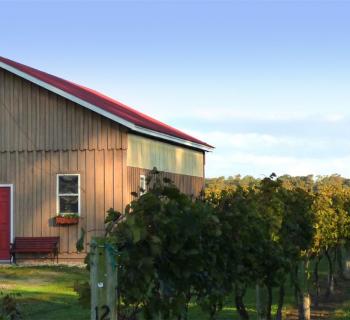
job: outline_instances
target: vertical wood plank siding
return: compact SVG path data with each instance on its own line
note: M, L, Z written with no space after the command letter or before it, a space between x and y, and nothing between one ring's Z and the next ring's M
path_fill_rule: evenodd
M160 178L166 177L173 181L176 186L184 193L197 197L204 188L204 178L186 175L177 174L173 173L165 172L160 172ZM139 192L140 188L140 175L148 176L151 170L134 167L127 166L127 177L128 181L127 188L127 196L127 204L136 198L131 195L131 192Z
M120 209L124 207L122 187L123 181L127 179L123 175L122 160L123 154L122 150L88 150L84 151L32 151L10 152L0 152L0 183L14 183L14 202L15 206L14 226L15 236L60 236L60 248L61 254L76 253L75 244L79 237L81 226L87 231L87 239L89 243L91 236L103 234L105 212L111 207L115 206ZM81 217L78 225L66 226L55 225L54 220L56 213L56 179L57 173L78 173L82 176L80 189L81 197Z
M111 206L121 212L132 199L131 192L139 190L140 174L148 175L150 169L163 163L165 172L168 167L178 173L161 173L162 176L170 178L185 193L197 196L204 186L203 171L203 153L170 145L154 140L132 136L133 141L137 143L132 150L128 150L128 133L126 128L38 86L20 78L0 68L0 183L14 184L14 228L15 236L60 236L60 258L74 259L84 257L77 254L75 246L80 234L80 228L87 230L86 244L90 242L91 237L104 233L104 220L106 212ZM57 188L56 181L58 173L80 173L81 218L78 225L66 226L55 225ZM137 158L139 167L147 163L146 170L130 165ZM156 153L146 149L152 149L156 146ZM179 173L175 170L186 170ZM178 162L185 161L185 165ZM138 154L141 147L142 153Z
M87 232L86 242L89 242L92 236L103 233L105 213L111 206L121 210L125 207L125 192L123 187L126 183L126 162L127 132L125 128L105 118L16 76L0 68L0 183L14 184L14 226L15 236L60 236L60 256L71 258L78 257L75 246L80 234L80 229L84 228ZM81 178L81 217L79 225L65 226L55 225L54 220L56 213L56 181L58 173L79 173Z
M126 129L110 120L42 88L4 70L0 68L0 126L1 130L0 143L0 152L9 151L38 151L93 150L105 150L122 149L126 147Z

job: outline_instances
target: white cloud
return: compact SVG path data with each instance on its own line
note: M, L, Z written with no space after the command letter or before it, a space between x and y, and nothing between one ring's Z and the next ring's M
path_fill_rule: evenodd
M203 132L197 131L183 130L190 134L216 147L217 150L224 149L226 150L232 148L232 150L250 150L252 151L274 149L286 150L298 149L298 152L305 150L325 150L334 146L335 142L334 139L315 136L311 138L300 137L296 137L292 135L282 135L262 134L254 132L246 133L233 133L218 131ZM344 138L343 140L339 139L337 141L338 144L342 144L343 147L348 147L350 151L350 141Z
M193 109L191 113L192 116L199 119L214 121L223 120L234 120L267 121L305 120L310 116L306 113L300 112L275 112L267 111L249 110L245 111L244 108L219 108L216 107L212 108L201 108Z
M296 147L305 145L306 142L305 139L288 136L275 136L270 134L248 133L229 133L217 131L205 133L196 132L198 133L193 133L193 135L201 137L205 141L207 141L218 147L222 146L227 147L231 147L248 149L261 148L266 148L282 146L287 147Z
M226 108L214 107L210 108L189 108L183 113L179 113L176 115L172 115L172 117L179 118L183 117L208 121L213 123L214 122L241 121L268 122L296 122L309 120L312 121L317 121L329 123L339 122L345 120L346 115L341 113L336 113L310 112L297 108L293 111L275 110L267 110L263 109L256 110L249 108L240 107Z
M325 114L323 117L324 121L332 123L335 123L343 121L346 118L344 114L336 113L332 114Z
M206 168L206 172L208 177L239 174L250 174L258 177L262 175L268 175L274 172L278 174L303 175L311 174L318 175L323 175L337 173L341 174L345 176L350 176L350 141L345 137L341 139L334 140L333 138L321 137L317 135L311 137L296 137L292 135L287 135L281 136L268 134L250 133L233 133L217 131L205 132L193 131L189 133L215 146L214 152L207 155Z

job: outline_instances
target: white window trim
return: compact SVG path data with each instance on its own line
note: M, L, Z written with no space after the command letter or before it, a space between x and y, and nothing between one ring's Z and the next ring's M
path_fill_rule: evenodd
M139 183L140 195L140 196L146 193L147 191L146 176L144 175L140 175ZM142 187L141 182L143 178L144 184L144 188ZM142 188L145 191L141 191Z
M56 213L57 215L61 215L59 201L59 197L62 196L78 196L78 211L77 213L80 217L81 210L81 206L80 199L81 201L80 190L80 174L78 173L64 173L60 174L57 174L56 183ZM59 191L59 177L61 177L62 176L78 176L78 193L76 194L60 194ZM64 213L67 214L77 214L75 213Z

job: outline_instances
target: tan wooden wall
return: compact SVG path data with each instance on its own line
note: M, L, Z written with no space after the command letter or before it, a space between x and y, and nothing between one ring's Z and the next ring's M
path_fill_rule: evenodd
M128 150L128 134L127 129L99 115L25 80L18 77L0 68L0 184L14 184L14 226L15 236L60 236L60 257L71 259L84 257L77 254L75 246L82 226L87 232L86 242L90 242L91 236L103 233L105 213L111 206L122 212L127 204L132 200L131 192L139 190L139 174L147 175L150 169L157 165L159 170L175 172L161 174L172 179L181 190L189 194L198 195L204 184L203 173L204 157L203 153L140 137L130 135L131 139L142 142ZM81 218L78 226L58 226L53 223L56 212L56 179L58 173L79 173L81 177ZM139 168L129 165L140 160ZM141 154L137 153L141 147Z
M197 197L204 188L204 178L178 174L164 172L160 172L160 177L166 177L172 180L179 189L184 193ZM127 166L127 180L128 181L126 193L127 197L126 202L128 203L136 198L131 195L131 192L139 192L140 188L140 175L149 176L150 170Z
M47 151L74 150L100 150L125 149L127 144L126 129L110 120L34 84L0 68L0 126L1 130L0 141L0 151L26 151L43 150Z
M127 176L126 169L127 133L125 128L99 115L4 70L0 68L0 183L9 183L14 185L14 224L15 236L60 236L60 245L61 257L75 258L75 246L82 226L87 232L87 242L94 235L103 232L105 211L112 207L122 211L125 206L126 196L125 189ZM53 223L56 212L56 176L60 173L79 173L81 177L81 218L78 226L58 226Z
M126 182L127 174L125 169L126 150L88 150L84 151L64 151L0 152L0 183L9 183L14 184L14 222L15 236L60 236L60 244L61 258L76 252L75 246L82 226L87 232L87 242L94 235L103 234L105 213L111 206L121 211L126 204L128 196L123 191L122 185ZM67 226L58 226L53 223L56 215L56 174L61 173L69 173L79 173L81 177L81 217L79 225ZM74 254L69 257L74 258Z

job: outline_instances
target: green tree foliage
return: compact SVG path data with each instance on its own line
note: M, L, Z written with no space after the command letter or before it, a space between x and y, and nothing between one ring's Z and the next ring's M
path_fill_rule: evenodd
M321 259L327 258L329 267L328 296L333 292L335 271L344 277L342 253L350 244L350 181L337 175L316 178L312 176L298 177L272 175L259 180L249 176L209 179L206 183L205 199L193 199L180 192L170 180L161 178L155 169L147 180L148 192L143 194L133 193L136 197L123 213L109 210L106 222L106 241L116 246L120 254L118 259L119 273L119 319L136 319L139 313L145 319L187 319L187 311L190 301L198 303L211 319L215 319L217 311L222 308L224 300L232 296L241 319L250 319L244 303L245 292L249 288L257 288L257 319L272 319L271 309L274 289L279 292L276 320L282 320L285 286L293 285L300 320L309 319L311 292L317 305L319 291L318 266Z
M342 275L342 253L344 248L348 247L350 227L349 221L350 195L350 181L337 175L313 178L313 176L298 177L284 176L277 178L273 174L269 177L246 184L246 180L240 185L242 179L238 176L228 179L220 178L207 181L207 196L210 201L216 203L225 203L226 207L236 211L233 207L238 203L233 194L241 192L240 188L252 192L254 200L250 200L251 205L249 211L255 218L263 232L253 232L260 240L258 244L264 262L259 264L259 260L252 266L247 265L250 273L254 270L259 271L257 275L258 295L263 303L258 303L262 319L271 319L271 310L272 288L278 286L280 294L278 305L277 318L281 319L281 311L283 303L284 287L288 277L291 276L300 310L300 319L307 318L306 305L310 304L310 291L316 291L315 298L316 305L319 291L318 276L318 266L321 259L326 257L329 265L328 287L327 295L331 294L334 287L335 262ZM244 311L240 318L247 318ZM255 229L254 222L248 228ZM228 201L227 194L231 194L231 200ZM311 276L313 266L314 280ZM255 279L251 274L249 280ZM247 206L247 200L243 200Z
M221 192L225 190L227 191L234 190L238 187L244 188L252 187L258 184L261 181L251 176L246 176L242 177L239 175L234 176L229 176L226 180L225 177L212 178L206 179L206 185L205 192L206 196L212 199L216 197L220 197Z
M258 307L261 318L271 319L272 291L274 287L278 287L281 291L279 302L279 313L281 313L284 295L284 285L289 275L303 256L304 252L309 249L313 238L313 215L311 209L312 199L306 191L300 188L284 188L282 179L276 179L275 174L251 185L237 186L233 188L225 188L219 193L209 193L208 200L216 206L223 230L222 242L231 244L220 251L225 257L228 267L225 273L229 276L235 296L236 307L242 319L248 319L248 314L244 305L244 295L246 288L257 285L258 291Z
M155 172L149 182L148 192L131 203L126 209L125 216L110 210L107 220L108 241L116 246L120 252L119 289L124 308L139 307L135 312L141 310L145 319L163 319L186 318L188 302L193 299L203 302L209 291L214 296L219 288L216 284L217 271L216 267L220 256L220 249L218 240L221 235L220 222L213 209L210 205L200 201L193 201L187 196L183 194L168 180L162 181Z
M248 315L243 300L246 289L254 283L259 276L259 261L262 261L261 241L264 237L263 234L262 221L257 214L255 198L254 199L255 191L251 188L243 188L239 186L233 189L225 189L219 194L212 193L208 199L209 202L214 204L222 227L221 246L221 257L224 261L224 268L221 272L225 275L224 282L222 285L225 289L223 292L227 295L233 291L238 312L243 319L247 319Z
M350 219L349 212L350 190L348 181L338 176L320 178L315 185L314 190L314 194L315 200L313 204L313 209L316 215L315 229L316 231L313 249L315 256L319 260L323 257L327 258L329 269L327 296L332 295L334 288L334 280L335 262L342 259L341 255L343 248L349 243L350 229ZM318 288L318 264L316 264L314 272L316 285ZM340 266L343 264L340 260Z

